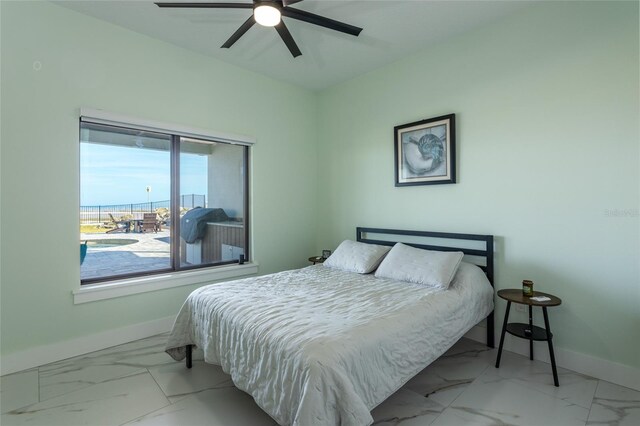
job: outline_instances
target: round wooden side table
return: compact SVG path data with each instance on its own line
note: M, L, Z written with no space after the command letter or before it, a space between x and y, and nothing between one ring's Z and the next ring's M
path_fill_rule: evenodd
M559 306L562 302L561 299L553 295L546 293L534 291L531 297L524 295L521 289L504 289L497 292L498 296L507 301L507 305L502 330L498 353L495 367L499 368L505 335L506 332L517 337L529 340L530 360L533 360L533 341L547 341L555 386L558 388L559 384L552 342L552 334L550 328L547 311L547 307ZM508 323L508 319L512 302L525 305L528 305L529 319L528 324L522 323ZM532 311L534 306L541 307L543 312L545 327L544 329L533 325L533 313ZM543 302L530 299L537 296L545 296L551 299Z

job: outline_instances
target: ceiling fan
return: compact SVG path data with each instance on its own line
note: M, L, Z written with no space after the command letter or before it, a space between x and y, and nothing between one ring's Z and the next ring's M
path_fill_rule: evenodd
M187 3L183 2L173 3L154 3L161 8L209 8L232 9L253 9L253 13L221 47L229 48L245 34L256 22L263 26L275 28L294 58L302 54L285 24L282 20L282 16L302 21L355 36L359 35L362 29L358 27L291 7L289 6L303 0L253 0L253 3Z

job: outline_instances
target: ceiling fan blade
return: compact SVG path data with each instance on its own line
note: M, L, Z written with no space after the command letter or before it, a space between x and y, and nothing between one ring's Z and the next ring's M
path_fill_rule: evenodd
M220 48L229 48L243 36L255 23L255 20L252 14L236 31Z
M294 58L300 56L302 54L294 40L291 34L286 26L282 20L275 28L286 45Z
M291 8L283 8L281 12L283 16L299 20L341 32L349 34L357 37L363 29L361 28L311 13L302 10Z
M157 2L155 3L158 7L165 8L223 8L246 9L253 9L253 3L185 3L177 2L179 3L163 2L159 3Z
M283 5L284 7L300 2L304 0L282 0Z

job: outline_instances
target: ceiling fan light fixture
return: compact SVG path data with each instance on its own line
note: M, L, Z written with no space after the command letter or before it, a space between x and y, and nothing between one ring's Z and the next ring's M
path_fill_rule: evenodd
M246 20L221 47L226 49L230 48L250 29L257 23L262 26L275 28L277 32L294 58L303 55L282 19L283 15L290 19L301 21L354 36L358 36L362 30L361 28L302 10L290 6L304 0L255 0L251 2L241 3L235 0L231 2L216 2L212 3L204 2L192 3L182 2L163 2L155 3L158 7L167 8L200 8L223 9L252 9L253 13Z
M254 18L257 23L263 26L268 27L273 27L277 25L281 22L281 13L279 9L275 6L263 3L258 5L254 8Z

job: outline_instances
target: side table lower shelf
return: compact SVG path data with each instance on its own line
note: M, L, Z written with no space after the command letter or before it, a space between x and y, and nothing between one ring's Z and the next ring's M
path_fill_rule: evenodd
M540 327L533 326L533 331L532 336L528 331L531 325L524 323L508 323L506 327L506 332L507 332L514 336L526 339L531 339L535 341L547 341L547 334L546 330ZM549 333L549 338L553 337L553 333Z

